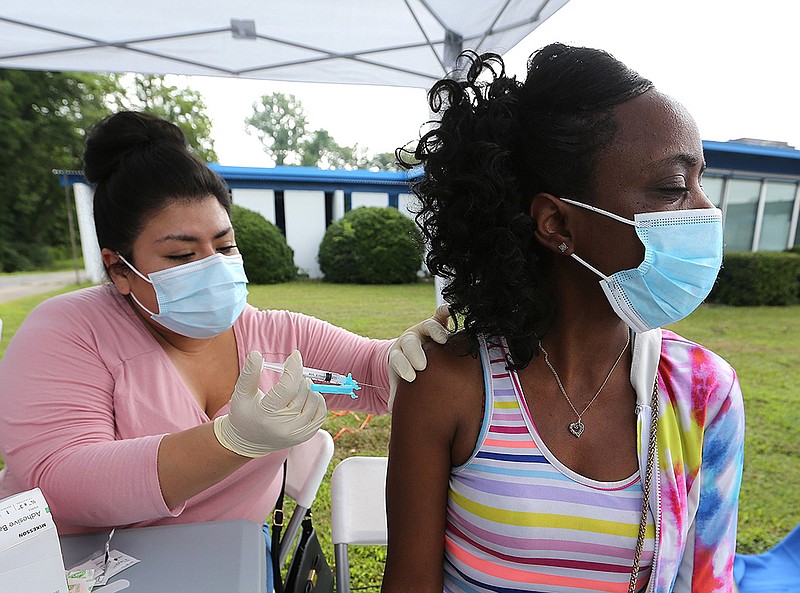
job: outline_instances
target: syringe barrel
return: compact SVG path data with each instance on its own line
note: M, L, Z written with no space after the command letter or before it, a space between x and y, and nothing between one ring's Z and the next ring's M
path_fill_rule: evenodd
M340 384L344 381L344 377L337 373L316 369L305 367L303 367L303 375L313 380L331 383Z
M338 373L306 367L303 367L303 376L313 380L337 384L341 384L345 381L345 377ZM277 372L283 372L284 368L284 364L264 362L263 364L263 368Z

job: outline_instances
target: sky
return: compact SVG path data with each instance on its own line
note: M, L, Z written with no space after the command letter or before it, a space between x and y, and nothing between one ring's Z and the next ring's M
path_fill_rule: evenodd
M703 139L725 141L744 137L785 142L800 149L800 16L800 2L791 0L569 0L567 4L504 56L508 71L524 80L526 60L534 50L555 41L604 49L655 83L656 87L683 103L697 121ZM203 94L213 125L213 136L220 164L238 166L272 166L256 137L247 134L243 122L260 96L277 91L294 94L301 102L308 116L310 129L326 128L339 144L365 146L371 153L388 152L417 138L419 129L428 116L424 89L300 83L195 77L173 77L171 83L190 87Z

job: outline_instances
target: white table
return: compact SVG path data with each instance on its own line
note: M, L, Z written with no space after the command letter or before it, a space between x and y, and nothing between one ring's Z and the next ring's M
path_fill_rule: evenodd
M139 559L139 563L115 575L109 582L125 579L131 583L124 593L266 593L266 548L261 526L251 522L242 520L123 529L117 529L111 541L111 548ZM65 568L69 568L87 559L96 551L103 548L109 531L95 533L64 536L60 538Z

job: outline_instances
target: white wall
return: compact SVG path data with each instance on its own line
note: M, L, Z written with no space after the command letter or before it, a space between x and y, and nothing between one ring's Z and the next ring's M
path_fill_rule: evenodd
M287 244L294 250L294 260L301 273L305 273L313 278L322 276L317 260L318 250L326 229L325 212L325 197L323 191L310 191L288 190L284 192L284 203Z
M389 206L389 195L384 193L352 192L351 197L351 208L354 209L361 206L370 207L385 207ZM417 198L412 194L406 194L402 193L398 195L398 210L413 220L415 215L409 211L409 206L418 204ZM333 219L338 219L342 217L344 213L340 215L335 215Z
M332 214L332 219L337 220L341 219L345 215L344 206L344 192L341 190L335 190L334 193L333 205Z
M402 213L406 215L413 220L415 216L408 208L411 207L417 208L419 204L418 199L412 194L399 194L398 199L398 210Z
M313 277L322 277L317 261L318 248L325 231L325 200L323 191L286 190L284 194L285 231L287 243L294 251L294 262L301 272ZM273 224L277 223L273 189L232 189L232 197L235 204L260 213ZM341 209L343 212L343 198L340 198Z
M364 206L365 207L387 207L389 204L388 193L383 193L351 192L351 209Z
M233 203L261 214L269 221L274 224L276 223L274 191L266 189L248 189L235 189L231 190Z

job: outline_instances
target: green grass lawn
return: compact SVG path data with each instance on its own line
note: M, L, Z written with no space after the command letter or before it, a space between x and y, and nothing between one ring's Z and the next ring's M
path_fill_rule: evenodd
M739 552L758 553L770 548L786 535L800 520L800 407L797 402L800 385L800 307L771 308L767 307L739 308L704 305L689 318L671 328L690 339L706 345L729 361L737 370L744 394L747 422L745 470L740 505L739 530ZM394 337L409 326L432 313L434 308L434 289L431 283L396 286L368 286L334 285L311 281L305 281L269 286L251 286L249 301L260 308L289 309L313 315L367 336L381 338ZM315 505L315 522L331 563L334 556L330 539L330 472L340 460L353 455L386 455L390 428L390 416L374 417L360 432L344 432L336 442L334 458ZM353 587L378 587L386 554L380 547L351 547L351 574ZM5 321L0 353L4 352L10 338L31 308L43 300L44 296L0 304L0 317ZM356 429L364 419L364 414L336 416L331 414L324 427L334 436L343 428Z
M725 358L736 370L742 387L746 417L745 464L740 503L738 551L745 553L759 553L773 546L800 522L800 404L800 307L732 307L704 305L690 317L671 328L688 338L705 345Z

